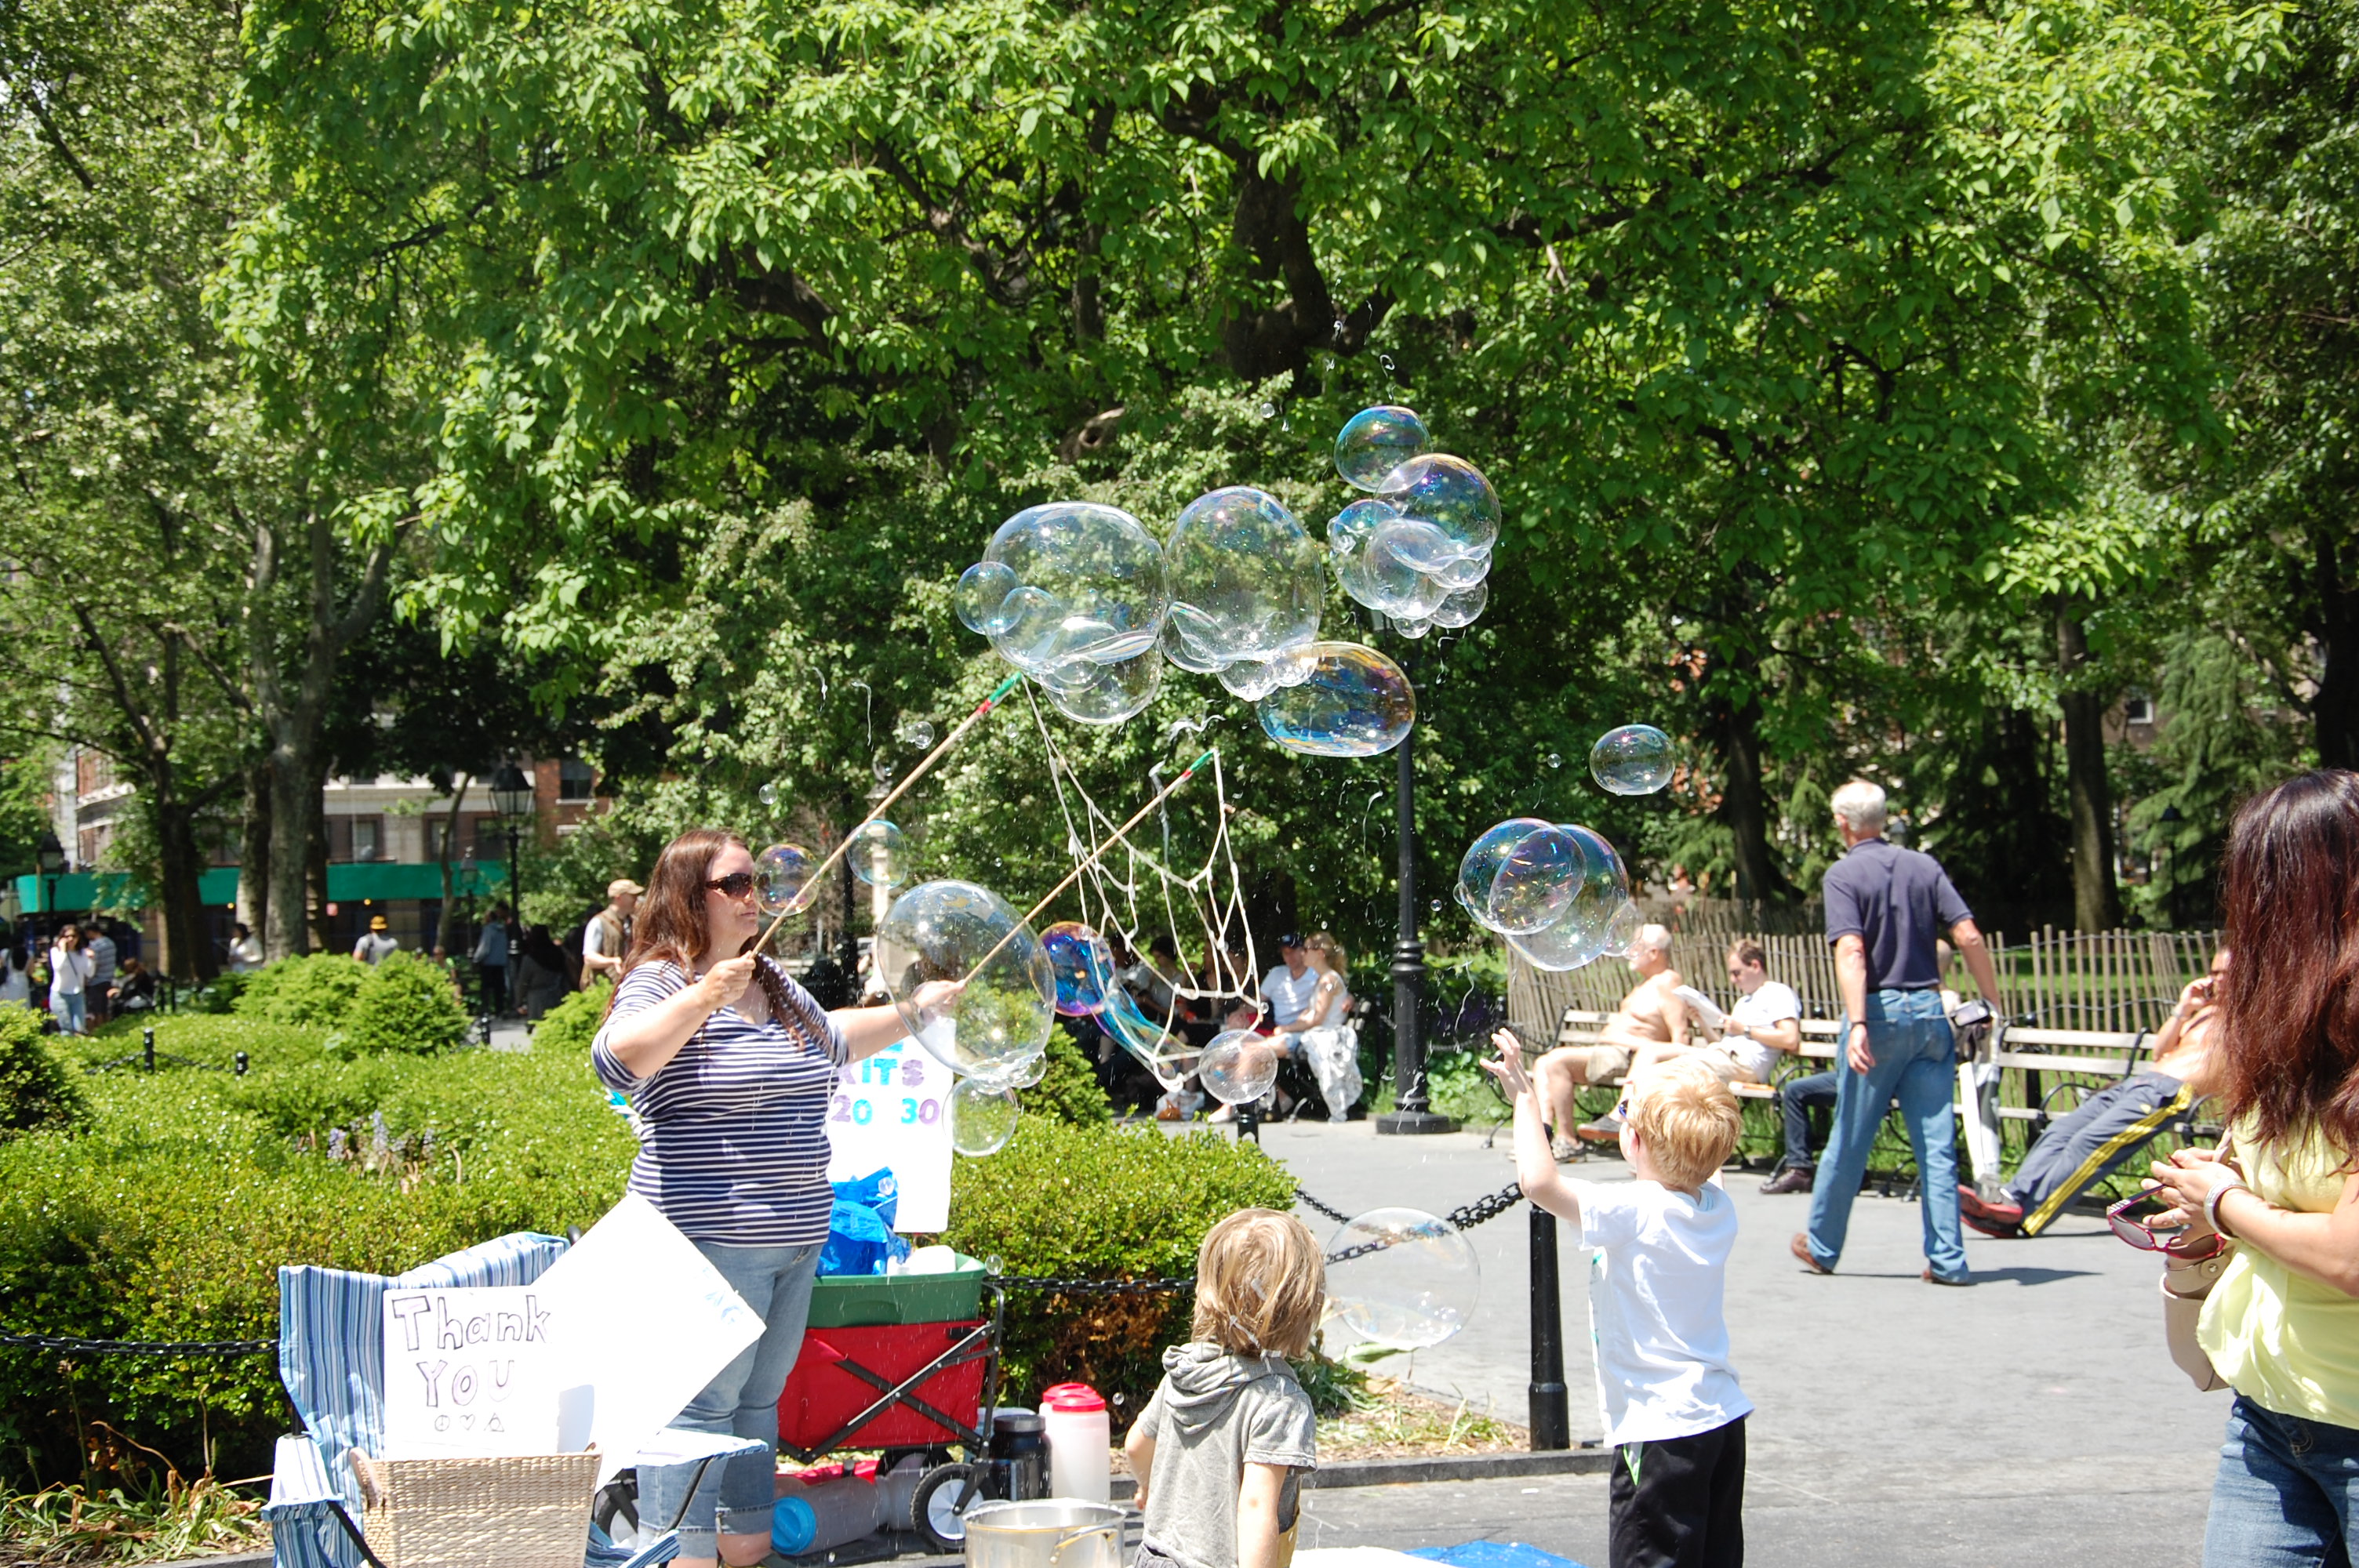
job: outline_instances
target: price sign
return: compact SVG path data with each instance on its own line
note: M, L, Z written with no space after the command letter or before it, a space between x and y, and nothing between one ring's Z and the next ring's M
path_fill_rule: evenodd
M827 1175L831 1181L848 1180L890 1167L897 1180L899 1199L895 1228L902 1233L933 1233L949 1225L951 1151L949 1139L948 1101L955 1079L951 1071L912 1041L905 1038L874 1055L844 1067L831 1100L827 1126L832 1150Z

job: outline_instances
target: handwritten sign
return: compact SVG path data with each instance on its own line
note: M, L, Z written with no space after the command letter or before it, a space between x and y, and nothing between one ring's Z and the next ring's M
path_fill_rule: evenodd
M558 1313L548 1292L532 1286L395 1290L384 1297L382 1324L386 1354L386 1457L547 1454L560 1451L560 1390L565 1381L552 1324Z
M894 1171L900 1194L894 1228L902 1233L934 1233L948 1227L952 1151L949 1140L948 1104L955 1076L912 1040L905 1039L843 1069L832 1096L827 1123L832 1148L828 1176L831 1181L849 1180L886 1167Z

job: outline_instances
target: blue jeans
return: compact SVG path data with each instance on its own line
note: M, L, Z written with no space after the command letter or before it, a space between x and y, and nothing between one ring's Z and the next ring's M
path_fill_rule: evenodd
M1816 1163L1810 1145L1810 1111L1818 1108L1831 1108L1836 1104L1838 1074L1832 1070L1788 1080L1779 1089L1777 1097L1785 1130L1785 1148L1781 1164L1787 1168L1807 1171L1813 1169Z
M1852 1205L1858 1193L1872 1144L1888 1107L1896 1098L1919 1165L1925 1254L1936 1275L1955 1281L1968 1274L1958 1199L1952 1090L1955 1076L1954 1043L1937 990L1882 989L1869 993L1864 1021L1874 1065L1864 1075L1852 1070L1846 1053L1838 1065L1837 1098L1829 1142L1817 1168L1810 1216L1809 1244L1814 1258L1832 1269L1842 1252ZM1847 1047L1848 1026L1840 1038Z
M51 1010L63 1033L78 1035L86 1033L86 994L82 992L62 993L53 989L51 995Z
M694 1465L648 1469L639 1476L639 1518L644 1528L661 1530L679 1519L680 1557L715 1557L718 1533L770 1534L779 1400L799 1352L822 1245L751 1247L697 1241L699 1249L766 1325L763 1336L725 1367L670 1424L681 1428L764 1440L768 1450L708 1466L692 1499L687 1492L698 1470Z
M2206 1568L2348 1568L2355 1502L2359 1502L2359 1431L2271 1412L2239 1394L2232 1408L2211 1505L2203 1560Z

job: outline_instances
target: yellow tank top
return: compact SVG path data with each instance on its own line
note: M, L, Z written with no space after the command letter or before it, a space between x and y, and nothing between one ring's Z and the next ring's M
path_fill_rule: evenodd
M2359 1299L2301 1275L2250 1246L2240 1246L2206 1299L2199 1325L2199 1340L2222 1379L2267 1410L2359 1430ZM2254 1193L2277 1207L2301 1212L2330 1212L2339 1201L2348 1173L2341 1158L2315 1133L2288 1148L2254 1147L2239 1125L2231 1135Z

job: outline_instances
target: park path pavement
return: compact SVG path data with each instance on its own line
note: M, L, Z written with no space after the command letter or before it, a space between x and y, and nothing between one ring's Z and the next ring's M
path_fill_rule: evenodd
M1923 1284L1919 1211L1915 1202L1863 1195L1836 1276L1806 1275L1787 1252L1810 1200L1758 1193L1759 1175L1731 1171L1725 1179L1741 1216L1726 1296L1734 1361L1756 1411L1750 1421L1746 1517L1750 1562L1817 1567L2038 1564L2044 1568L2176 1568L2197 1563L2226 1397L2196 1393L2163 1350L2155 1262L2113 1238L2099 1218L2075 1216L2035 1241L1968 1238L1976 1285L1958 1291ZM1483 1538L1520 1541L1603 1568L1606 1477L1593 1476L1331 1490L1318 1494L1301 1544L1413 1547ZM1395 1204L1444 1213L1513 1181L1506 1132L1382 1138L1358 1123L1268 1125L1261 1141L1309 1193L1347 1213ZM1529 1210L1522 1207L1468 1232L1483 1268L1482 1301L1468 1329L1405 1366L1410 1383L1523 1422L1527 1413ZM1588 1341L1585 1258L1559 1227L1568 1381L1576 1442L1602 1433ZM1569 1168L1583 1180L1626 1181L1626 1166L1608 1156ZM1305 1212L1323 1238L1333 1226Z

